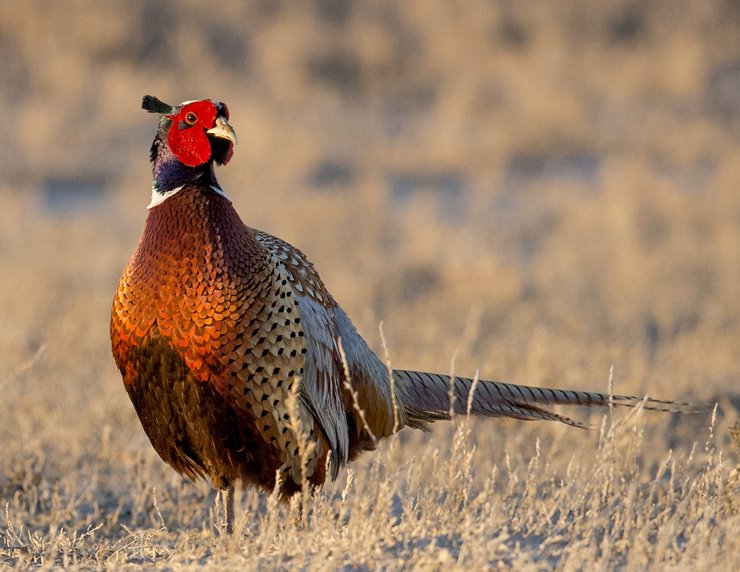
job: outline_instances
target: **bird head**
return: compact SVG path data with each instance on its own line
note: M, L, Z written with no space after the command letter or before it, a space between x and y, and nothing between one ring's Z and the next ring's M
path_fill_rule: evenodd
M237 140L235 132L228 122L229 114L227 106L223 103L210 100L187 101L176 106L168 105L152 95L145 95L142 101L142 108L151 113L157 113L161 115L157 137L152 147L151 160L155 161L161 144L165 143L178 162L188 167L197 167L213 161L220 165L227 164L233 154L233 147Z

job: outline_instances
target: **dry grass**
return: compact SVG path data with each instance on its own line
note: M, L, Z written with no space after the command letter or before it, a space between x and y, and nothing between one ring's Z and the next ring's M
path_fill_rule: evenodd
M738 406L740 402L740 114L737 7L725 2L592 3L418 2L218 3L218 10L198 2L27 2L0 4L1 128L7 138L0 161L0 358L5 367L0 377L0 562L8 567L222 567L258 569L662 569L732 569L740 557ZM287 507L254 490L240 494L234 538L220 537L209 486L184 482L159 460L144 436L110 357L107 335L108 313L116 280L141 230L149 195L147 153L154 126L137 105L144 92L174 101L206 96L227 101L241 145L219 178L247 223L282 236L305 251L373 347L381 352L381 320L394 366L474 373L525 383L607 390L610 367L615 365L615 391L720 403L717 417L595 412L590 433L550 424L456 419L428 435L405 431L356 463L316 496ZM77 203L73 192L87 185L94 190Z

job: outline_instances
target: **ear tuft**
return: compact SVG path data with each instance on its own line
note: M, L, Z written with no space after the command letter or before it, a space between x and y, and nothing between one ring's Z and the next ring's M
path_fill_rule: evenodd
M154 96L150 95L145 95L142 100L142 109L143 109L151 113L166 114L171 114L173 110L173 107L163 102Z

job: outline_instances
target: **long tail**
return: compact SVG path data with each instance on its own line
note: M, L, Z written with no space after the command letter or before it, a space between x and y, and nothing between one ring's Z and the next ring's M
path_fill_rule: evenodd
M523 386L501 382L481 380L474 384L472 379L454 377L454 400L451 408L450 403L451 387L450 376L446 375L395 369L393 375L400 393L411 426L423 426L426 422L450 418L450 411L457 415L466 415L469 411L471 415L494 417L507 417L525 420L553 420L584 429L583 423L545 409L543 405L607 406L611 405L633 407L642 404L645 410L682 413L708 411L711 407L676 401L661 400L648 397L642 398L636 396L610 395L602 393ZM474 385L472 400L469 398Z

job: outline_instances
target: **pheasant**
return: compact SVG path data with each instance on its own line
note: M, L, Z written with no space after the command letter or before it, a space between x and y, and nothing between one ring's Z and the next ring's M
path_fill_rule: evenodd
M556 421L579 427L583 424L544 408L549 405L607 406L613 404L667 411L686 409L690 404L639 397L514 385L495 381L478 381L438 374L388 368L369 348L302 252L278 238L245 225L217 181L213 167L230 161L237 140L226 104L210 100L188 101L174 107L148 95L143 98L142 109L160 115L157 133L150 150L153 178L149 210L142 236L121 277L114 297L110 328L113 354L125 387L147 435L160 458L189 479L207 478L225 500L227 532L233 528L233 490L236 482L278 491L285 500L307 484L313 488L336 476L342 466L404 426L425 429L430 422L447 419L456 414Z

